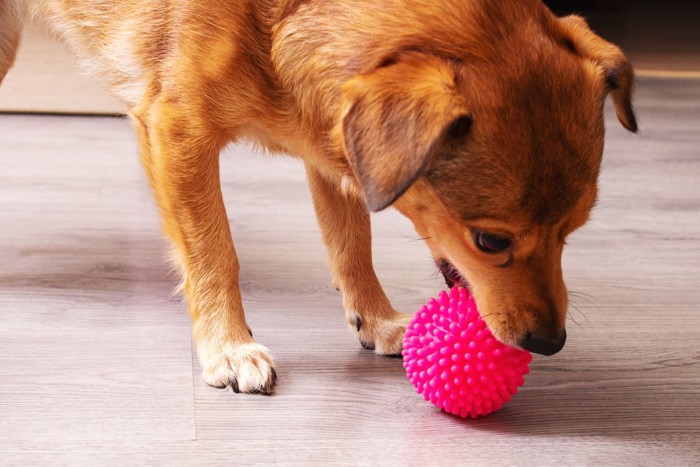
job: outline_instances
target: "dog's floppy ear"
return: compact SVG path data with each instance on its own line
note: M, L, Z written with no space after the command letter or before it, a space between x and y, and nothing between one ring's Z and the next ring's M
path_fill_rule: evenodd
M452 64L442 59L419 53L408 53L390 61L371 72L353 77L343 86L342 137L349 162L361 187L370 210L378 211L387 207L403 194L428 166L432 155L439 149L448 130L465 134L471 125L471 120L455 92L455 76Z
M632 94L634 82L634 72L632 67L622 51L616 46L606 41L594 33L588 26L584 19L576 15L572 15L560 19L561 24L565 27L564 35L569 36L569 44L575 52L585 58L593 61L603 68L607 89L611 94L615 107L618 119L625 128L633 132L637 132L638 126L632 104Z

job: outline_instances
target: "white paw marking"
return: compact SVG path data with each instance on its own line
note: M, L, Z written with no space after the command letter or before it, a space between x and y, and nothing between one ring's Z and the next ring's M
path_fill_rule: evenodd
M251 393L268 393L272 392L276 377L273 360L267 348L254 342L241 344L226 343L216 346L201 345L198 351L203 373L203 379L209 385L220 388L231 386L234 392Z

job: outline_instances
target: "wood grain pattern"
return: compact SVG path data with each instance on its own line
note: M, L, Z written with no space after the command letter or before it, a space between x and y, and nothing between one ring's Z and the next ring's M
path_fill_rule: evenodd
M698 465L700 461L700 143L700 81L642 79L637 106L643 130L639 136L628 135L610 120L599 204L589 225L571 237L563 266L571 289L585 294L573 298L567 348L555 357L536 357L524 388L504 409L483 420L465 421L443 414L416 396L404 376L400 360L380 358L362 349L344 326L339 294L332 287L301 164L294 159L254 156L246 146L231 147L223 157L224 191L241 264L243 300L257 340L271 348L278 361L279 384L275 396L241 396L206 386L200 379L184 305L171 292L177 281L163 261L167 248L160 236L156 213L135 156L134 138L124 119L15 116L0 117L0 464L238 464L549 465ZM375 264L394 305L412 311L442 287L426 248L406 220L393 211L374 216Z

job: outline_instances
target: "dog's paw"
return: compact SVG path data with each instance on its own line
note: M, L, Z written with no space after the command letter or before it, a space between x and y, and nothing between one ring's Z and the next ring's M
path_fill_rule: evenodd
M263 346L254 342L240 344L226 343L209 347L205 342L197 346L202 369L202 375L205 382L210 385L219 388L230 386L235 393L259 393L268 394L272 392L276 379L276 374L272 358L267 349Z
M379 355L397 357L401 356L403 341L406 329L412 317L412 315L395 311L387 317L365 317L364 319L358 315L355 315L354 327L357 331L362 346L366 349L372 350Z

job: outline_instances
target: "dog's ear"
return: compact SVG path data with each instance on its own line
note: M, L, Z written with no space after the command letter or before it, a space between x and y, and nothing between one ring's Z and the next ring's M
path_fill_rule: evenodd
M411 53L383 62L381 66L369 73L356 76L343 85L342 132L343 141L349 162L362 189L370 211L378 211L387 207L403 194L428 166L431 158L440 147L448 131L465 136L471 125L471 120L455 91L455 72L451 63L425 54Z
M560 19L560 23L564 26L564 33L567 44L574 52L580 54L583 58L591 60L603 69L607 88L611 95L614 103L618 119L623 126L630 131L636 132L638 128L636 119L632 104L632 94L634 82L634 72L632 67L622 51L616 46L606 41L594 33L588 26L584 19L576 15L572 15Z

